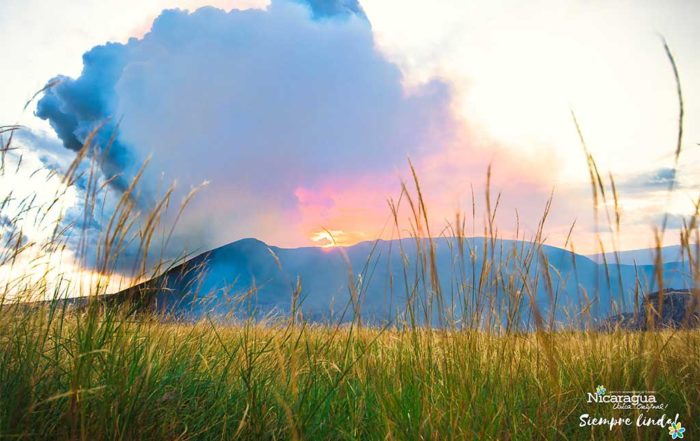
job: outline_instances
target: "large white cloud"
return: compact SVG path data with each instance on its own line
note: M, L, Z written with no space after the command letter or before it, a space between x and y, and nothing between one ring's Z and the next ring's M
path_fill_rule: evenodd
M157 195L160 184L177 180L180 196L203 181L211 181L188 212L180 231L197 238L187 246L206 247L251 235L282 236L274 231L289 229L288 235L299 234L299 189L404 166L407 156L429 153L450 136L455 124L450 111L450 90L444 83L434 81L409 93L403 88L401 71L375 48L371 27L360 10L348 9L346 1L336 14L330 2L313 2L311 6L285 1L275 1L265 10L230 11L204 8L192 13L176 10L163 11L144 38L96 47L84 55L84 70L78 79L64 78L40 100L36 114L49 120L67 148L77 150L93 126L103 123L102 146L117 132L110 149L102 152L103 170L121 190L145 158L152 156L142 191L145 205Z

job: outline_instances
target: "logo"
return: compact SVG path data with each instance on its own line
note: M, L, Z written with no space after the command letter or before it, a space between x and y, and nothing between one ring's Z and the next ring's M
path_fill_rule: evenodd
M595 403L612 404L614 409L629 409L652 410L664 410L667 405L658 403L654 391L629 391L613 392L606 394L607 390L603 385L598 385L594 393L587 393L587 403Z
M596 394L597 396L601 396L605 395L606 391L606 389L604 386L600 385L598 385L596 389ZM590 400L589 401L590 403Z
M658 401L656 391L609 391L602 385L597 385L594 392L587 392L587 403L603 409L603 416L584 413L579 416L579 427L607 426L611 432L617 426L655 427L667 427L671 439L683 439L685 430L679 419L679 414L675 414L674 418L667 416L666 412L659 416L654 416L650 413L657 411L665 411L668 405ZM605 417L605 410L636 410L640 412L634 417Z
M674 424L672 423L669 427L669 434L672 438L673 439L677 439L685 437L683 435L685 431L685 430L684 426L683 428L680 422Z

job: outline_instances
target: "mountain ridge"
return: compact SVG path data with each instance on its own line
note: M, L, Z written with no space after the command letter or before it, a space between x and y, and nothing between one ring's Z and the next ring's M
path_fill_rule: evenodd
M385 322L404 318L413 295L422 302L421 323L438 323L440 314L447 313L462 320L475 308L475 301L466 301L479 285L480 293L498 305L499 321L509 308L522 307L525 312L531 303L554 322L568 322L567 315L581 315L581 311L588 308L596 320L621 311L638 295L654 290L656 280L653 266L609 264L607 268L586 256L548 245L505 239L440 237L432 239L436 269L435 277L427 267L430 240L410 238L368 241L345 247L309 247L287 248L271 246L256 238L244 238L201 253L148 281L112 295L114 300L139 299L150 307L183 319L196 320L206 316L227 317L265 317L273 315L288 315L296 306L292 295L300 282L300 309L306 316L318 321L339 319L339 310L347 310L355 295L362 319L371 322ZM674 262L664 265L664 278L670 286L681 288L685 282L683 264ZM437 295L462 301L461 310L434 312ZM509 298L520 286L531 294L532 299L521 298L515 306ZM545 286L547 277L552 278L549 288ZM461 238L464 255L459 251ZM526 269L528 275L517 276Z

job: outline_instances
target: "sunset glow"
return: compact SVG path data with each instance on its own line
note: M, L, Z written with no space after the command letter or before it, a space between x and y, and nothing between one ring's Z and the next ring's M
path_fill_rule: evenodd
M313 233L310 237L310 240L322 248L327 248L349 246L368 239L368 237L365 233L357 232L350 233L342 230L324 230Z

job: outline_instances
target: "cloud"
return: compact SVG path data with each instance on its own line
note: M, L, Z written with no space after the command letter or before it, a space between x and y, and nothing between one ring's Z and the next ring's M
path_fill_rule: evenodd
M337 17L345 17L349 16L366 17L365 14L357 0L294 0L301 4L308 5L311 10L312 15L315 19L319 19Z
M667 167L663 167L652 171L635 175L621 182L619 186L621 190L633 193L637 192L660 191L668 190L673 185L677 184L677 174L675 169Z
M338 187L333 183L369 179L363 187L367 199L377 200L376 191L385 191L371 185L405 166L406 157L435 154L444 139L452 139L458 126L450 110L451 92L447 83L436 80L408 92L403 88L401 71L376 49L370 25L356 1L311 1L307 5L277 0L265 10L230 11L204 8L192 13L178 10L163 11L144 38L97 46L83 55L83 72L78 78L55 77L59 81L38 103L36 115L49 121L67 149L78 151L92 129L100 125L97 155L104 173L116 190L123 190L145 159L153 156L139 189L139 204L149 207L167 182L177 181L176 200L205 180L211 184L196 197L175 235L178 246L202 248L253 235L279 244L299 243L299 236L309 237L303 189Z
M15 224L15 222L5 214L0 213L0 262L4 263L5 258L9 255L11 256L8 251L26 245L28 238L22 234Z
M686 225L688 225L689 217L681 214L666 212L665 213L651 214L646 216L639 220L639 223L660 227L664 224L669 229L673 230L682 228Z
M124 46L117 44L110 44L94 48L83 56L84 68L81 76L76 80L59 75L48 83L54 85L48 89L37 105L36 116L48 120L65 147L76 152L80 151L87 137L97 128L101 128L94 143L97 148L96 155L100 158L103 171L114 187L120 190L125 190L133 173L133 166L135 160L130 147L124 144L116 134L118 122L113 119L114 103L113 96L115 84L124 65Z

